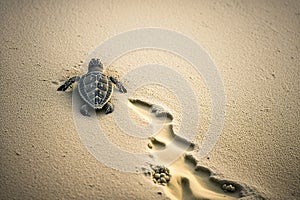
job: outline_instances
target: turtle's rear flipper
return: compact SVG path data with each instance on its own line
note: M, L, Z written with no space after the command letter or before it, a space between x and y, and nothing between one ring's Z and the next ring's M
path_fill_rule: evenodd
M115 78L114 77L110 77L110 79L115 85L116 83L116 85L120 92L125 93L127 93L127 91L120 81L119 81Z
M81 106L80 111L82 115L87 116L91 116L89 112L89 110L88 105L85 104Z
M75 76L73 77L68 80L62 85L56 90L58 91L65 91L69 86L75 82L79 81L80 77L79 76Z
M105 110L105 114L109 114L113 112L114 110L113 104L110 102L106 103L108 104L104 104L106 105L102 108Z

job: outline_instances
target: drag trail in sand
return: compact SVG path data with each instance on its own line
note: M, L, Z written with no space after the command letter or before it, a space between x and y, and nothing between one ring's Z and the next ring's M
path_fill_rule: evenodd
M136 99L130 99L128 104L130 108L142 118L145 123L160 123L163 127L149 139L148 147L150 152L155 154L160 151L166 151L162 154L158 154L158 165L165 164L170 170L172 177L167 185L164 189L166 195L173 199L187 200L200 199L212 199L216 200L223 199L238 199L244 197L252 197L256 199L263 199L263 197L258 194L258 192L251 188L233 181L223 180L219 179L211 170L201 165L193 153L197 148L194 144L175 134L173 130L172 122L173 118L171 114L163 109L161 106L155 105ZM177 158L173 163L166 163L164 162L169 159L163 156L171 157L182 151L185 152ZM229 184L232 189L228 189Z

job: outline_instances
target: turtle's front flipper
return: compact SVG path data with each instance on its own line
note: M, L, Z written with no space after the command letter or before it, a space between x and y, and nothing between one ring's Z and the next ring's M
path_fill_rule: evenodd
M108 104L107 102L103 108L105 110L105 114L109 114L113 112L114 110L113 104L110 102L108 102Z
M75 82L79 81L80 79L80 77L79 76L75 76L73 77L68 80L56 90L59 91L65 91L69 86Z
M127 93L127 91L120 81L119 81L115 78L114 77L110 77L110 79L115 85L116 83L116 85L120 92L125 93Z
M86 116L90 116L89 109L88 105L85 104L81 106L80 111L82 115Z

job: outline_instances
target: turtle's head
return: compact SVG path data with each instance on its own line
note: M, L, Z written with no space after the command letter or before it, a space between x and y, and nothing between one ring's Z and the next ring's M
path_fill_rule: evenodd
M89 72L94 71L98 71L102 72L103 70L103 65L99 59L93 59L95 58L91 59L90 63L89 61L88 70Z

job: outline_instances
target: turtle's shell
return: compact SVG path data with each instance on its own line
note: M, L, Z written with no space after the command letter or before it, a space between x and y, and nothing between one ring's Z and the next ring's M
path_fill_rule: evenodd
M83 100L91 106L92 108L97 109L101 109L110 99L112 95L113 91L113 86L111 81L106 75L101 73L98 71L92 71L82 76L78 84L78 87L79 93Z

